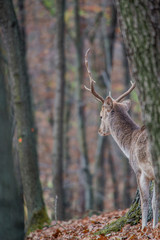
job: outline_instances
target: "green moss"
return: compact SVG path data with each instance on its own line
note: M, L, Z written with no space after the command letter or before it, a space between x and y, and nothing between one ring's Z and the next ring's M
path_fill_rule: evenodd
M45 208L42 208L41 210L34 213L29 223L29 225L27 229L27 235L31 232L35 231L36 229L40 229L44 227L44 224L50 224L51 222L51 221L48 216Z
M55 16L55 1L53 0L42 0L43 5L47 8L52 16Z
M141 218L141 211L140 204L135 202L130 208L128 212L126 214L126 224L137 225Z
M135 198L130 208L126 214L122 217L115 221L110 224L106 225L102 230L96 233L96 234L100 235L101 234L105 235L111 233L111 232L115 232L119 231L127 224L134 225L138 224L141 218L141 207L140 202L139 191L137 191ZM150 196L152 196L153 186L153 182L150 186ZM152 217L152 214L149 214L148 217L148 221L150 221ZM150 201L150 206L151 204L151 199Z
M117 232L121 230L122 228L126 223L126 216L124 216L115 221L107 225L106 226L105 228L97 232L96 235L104 235L108 234L112 232Z
M104 235L108 234L112 232L117 232L121 230L126 224L135 225L140 221L141 217L141 213L140 200L138 196L138 190L137 193L136 197L129 210L126 214L115 221L105 226L104 229L101 230L96 233L96 235Z

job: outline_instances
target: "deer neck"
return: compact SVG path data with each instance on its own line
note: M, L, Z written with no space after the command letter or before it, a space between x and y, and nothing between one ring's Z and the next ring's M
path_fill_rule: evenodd
M112 136L117 143L120 148L124 153L128 158L130 155L130 150L132 138L132 135L135 130L139 129L139 128L136 124L131 118L127 112L123 112L119 110L120 111L113 111L110 116L109 120L109 124L110 132Z

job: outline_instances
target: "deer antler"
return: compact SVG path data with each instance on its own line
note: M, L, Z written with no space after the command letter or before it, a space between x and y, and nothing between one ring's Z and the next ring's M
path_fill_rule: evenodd
M125 97L135 88L136 84L137 83L133 83L131 80L131 87L128 89L130 90L128 90L116 99L116 102L119 102Z
M87 71L89 76L90 82L90 88L87 88L84 84L84 88L88 91L92 93L96 98L97 100L103 103L104 103L104 98L97 93L96 92L94 88L94 84L96 83L93 79L91 75L91 74L88 64L88 54L90 50L89 48L86 52L85 57L85 63Z

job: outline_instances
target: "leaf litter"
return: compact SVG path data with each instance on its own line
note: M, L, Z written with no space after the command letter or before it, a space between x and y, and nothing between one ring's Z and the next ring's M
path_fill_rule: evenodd
M134 240L145 240L149 239L156 240L160 239L160 222L154 230L152 227L152 222L148 222L147 228L146 226L142 232L141 227L141 221L139 224L132 226L128 224L123 227L120 232L113 232L109 234L105 235L95 235L95 233L102 229L109 223L116 220L118 218L122 217L128 210L126 210L110 212L111 213L103 213L100 215L94 215L91 217L86 217L82 219L74 219L67 221L56 221L58 222L53 221L51 226L40 229L33 232L29 234L26 238L26 240L77 240L81 239L88 240L108 240L106 239L115 240L127 240L125 239Z

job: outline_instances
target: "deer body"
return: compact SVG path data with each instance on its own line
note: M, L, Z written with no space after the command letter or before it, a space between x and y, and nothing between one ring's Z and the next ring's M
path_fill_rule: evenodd
M154 174L151 159L149 148L148 139L146 131L147 130L143 127L141 128L132 120L127 112L125 112L125 108L119 103L120 104L115 103L114 106L114 111L113 108L110 114L109 114L107 122L104 124L108 124L108 127L109 131L107 135L109 134L111 134L114 139L120 148L126 156L130 161L130 163L136 175L140 170L145 172L146 176L151 180L154 180ZM99 132L102 136L106 135L106 132L102 132L104 131L104 126L101 130L101 125L99 131ZM104 107L102 111L106 111L104 109ZM125 101L126 105L127 101Z
M149 202L149 184L150 180L154 180L155 178L149 149L149 145L147 133L144 127L140 128L129 116L128 112L130 105L130 101L124 101L121 103L114 101L111 97L107 97L104 101L100 115L101 117L101 123L99 131L100 135L105 136L111 134L114 139L117 143L120 148L129 159L129 161L136 175L138 187L139 187L141 201L142 215L142 230L147 224L147 218ZM154 190L152 202L153 214L153 226L154 228L158 221L158 205Z
M135 84L132 84L131 88L125 93L115 100L110 96L109 96L104 99L98 94L94 91L94 85L95 81L91 78L91 73L88 67L88 63L87 58L89 50L88 50L85 57L85 62L89 76L90 80L90 88L85 87L85 89L91 92L95 96L97 100L101 101L103 105L100 114L101 120L101 124L99 130L99 134L103 136L111 135L117 143L120 148L129 159L130 164L134 171L136 175L137 182L139 189L140 193L142 216L142 230L147 224L147 218L149 203L149 183L151 180L155 180L154 172L152 164L148 138L147 133L145 127L139 127L131 118L128 113L131 105L130 99L122 102L120 101L127 95L135 88ZM158 222L158 203L156 195L155 187L154 186L152 202L153 216L153 227L155 227Z

